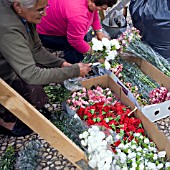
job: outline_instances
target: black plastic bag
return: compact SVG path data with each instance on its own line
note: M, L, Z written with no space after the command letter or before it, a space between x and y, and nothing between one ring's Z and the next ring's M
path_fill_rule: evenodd
M140 30L144 41L145 41L156 51L169 61L170 61L170 1L168 0L131 0L129 8L130 12L132 18L133 26Z

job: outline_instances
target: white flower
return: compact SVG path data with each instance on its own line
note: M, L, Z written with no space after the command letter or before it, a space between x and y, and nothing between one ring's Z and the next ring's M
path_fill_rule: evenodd
M80 133L79 138L82 139L83 137L82 133L81 135Z
M92 43L95 44L98 42L98 39L97 39L93 37L92 39Z
M157 148L153 147L148 146L150 147L148 148L151 152L152 151L156 153L157 152Z
M111 165L106 163L106 165L105 163L101 170L110 170L111 169Z
M140 133L134 133L133 136L135 137L139 137L140 135Z
M85 138L86 139L89 135L90 134L86 131L85 130L82 134L83 138Z
M164 165L161 163L157 165L158 170L159 169L162 169Z
M102 43L104 47L105 45L106 49L110 49L108 48L112 49L111 48L110 40L109 40L106 38L102 38Z
M109 70L111 67L110 63L106 60L105 60L104 64L106 69Z
M136 149L138 147L136 145L132 145L131 147L132 149Z
M82 147L83 146L87 146L87 142L85 140L81 140Z
M121 152L119 156L120 157L120 161L122 164L126 163L126 158L127 158L125 153Z
M136 161L133 161L132 166L134 168L138 167L137 166Z
M106 141L109 143L113 143L113 138L110 134L107 138L106 136Z
M117 164L115 167L115 170L121 170L121 169Z
M118 147L118 148L123 149L124 149L124 144L122 143L120 143Z
M106 54L109 55L104 58L108 61L111 60L114 60L117 55L117 51L115 50L111 51L110 51Z
M157 160L158 156L157 154L154 154L153 159L156 160Z
M157 170L157 167L155 163L149 162L148 161L147 165L149 169L153 170Z
M97 126L93 126L95 125L91 126L91 130L100 131L99 127Z
M138 152L142 151L142 148L140 146L136 148L137 153Z
M90 159L88 163L90 167L94 169L97 165L97 163L95 159L91 159L91 161Z
M105 137L105 136L104 132L100 131L96 134L96 138L97 138L99 142L103 140Z
M170 162L166 162L165 166L166 166L167 169L169 167L170 169Z
M159 152L158 153L158 157L160 157L161 158L166 156L166 151L161 151Z
M130 153L128 149L128 154L129 152L128 157L129 159L136 158L136 153L133 152L133 154L130 150Z
M118 141L121 137L118 133L115 138L116 138Z
M93 46L92 44L92 49L95 51L103 51L103 46L102 42L98 40L95 38L92 39Z
M111 41L110 39L111 46L115 46L116 49L120 49L120 47L119 43L116 39L112 39Z
M140 163L139 168L140 170L144 170L145 167L143 163Z
M109 118L105 118L106 123L110 122L109 121Z
M143 135L140 135L139 138L142 139L144 138Z
M150 139L146 138L144 139L144 143L149 144L149 140Z
M104 166L104 162L105 161L101 160L97 162L97 166L98 168L102 168Z

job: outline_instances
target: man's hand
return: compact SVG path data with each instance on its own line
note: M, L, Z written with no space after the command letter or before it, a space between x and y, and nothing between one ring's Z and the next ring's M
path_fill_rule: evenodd
M96 32L97 38L98 40L102 40L102 38L106 38L111 39L101 31L97 31L99 32Z
M80 70L80 75L78 76L83 77L89 72L90 70L91 72L91 66L90 68L91 64L78 63Z
M67 67L73 65L69 63L67 63L69 62L64 62L61 67Z

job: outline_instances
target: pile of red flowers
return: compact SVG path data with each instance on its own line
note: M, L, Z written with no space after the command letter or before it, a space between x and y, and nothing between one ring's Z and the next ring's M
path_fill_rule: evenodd
M133 116L133 112L127 107L120 102L117 102L113 105L107 105L103 102L99 102L101 103L95 103L94 105L86 107L87 108L79 108L77 112L79 116L82 120L86 121L89 126L94 125L103 126L107 128L112 129L117 133L123 133L124 140L131 140L134 138L133 135L135 133L142 133L144 136L144 130L142 127L141 120L136 118Z

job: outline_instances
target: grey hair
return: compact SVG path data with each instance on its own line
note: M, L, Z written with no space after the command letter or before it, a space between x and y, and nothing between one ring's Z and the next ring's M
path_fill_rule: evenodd
M11 4L14 2L18 2L23 6L27 8L31 8L35 6L38 1L39 0L6 0Z

